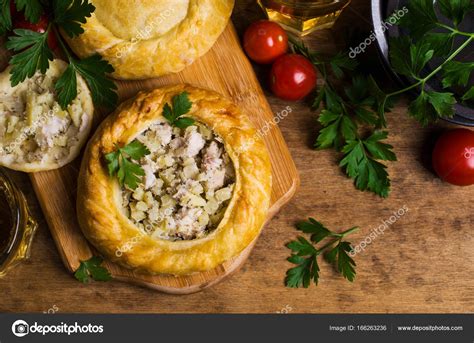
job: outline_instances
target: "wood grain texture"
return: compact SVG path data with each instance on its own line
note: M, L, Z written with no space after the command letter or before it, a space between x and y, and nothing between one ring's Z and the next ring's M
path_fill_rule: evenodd
M319 127L315 119L318 113L310 111L307 103L288 103L277 99L267 92L267 97L275 114L291 105L292 113L279 124L300 174L301 186L295 198L268 223L247 262L240 271L223 282L196 294L178 297L128 285L121 282L79 284L64 268L27 176L16 172L11 174L21 186L40 225L33 247L31 261L19 266L0 282L0 312L44 312L56 305L60 312L158 313L275 313L289 305L294 313L415 313L474 312L474 218L472 208L474 197L474 187L457 187L441 183L430 168L430 153L434 141L442 129L450 126L444 122L424 129L407 116L406 100L402 100L388 116L390 136L389 141L394 147L400 161L388 164L394 187L391 196L384 200L370 194L357 191L336 165L340 157L332 151L314 151L312 147ZM356 257L358 275L354 283L349 283L336 274L326 263L321 263L321 281L319 286L306 289L286 289L283 284L284 275L290 264L285 260L290 252L283 245L298 235L294 227L295 222L312 215L334 229L345 229L358 224L362 229L350 238L353 243L359 243L376 227L405 204L410 211ZM349 46L355 46L369 33L369 0L354 0L333 31L312 34L307 40L318 51L331 52L344 45L346 33L359 33L358 37L351 39ZM239 0L232 19L240 35L251 21L262 17L254 0ZM383 76L374 49L361 56L377 76ZM265 87L267 68L256 67L261 82Z
M232 24L230 23L211 51L180 73L143 81L117 81L121 102L132 97L140 91L154 89L161 86L184 83L203 88L214 90L232 99L249 117L259 131L267 127L262 135L270 153L273 182L271 204L267 220L279 211L284 204L288 202L295 193L299 183L299 176L278 126L273 124L274 115L265 97L252 68L240 47L238 37ZM67 268L71 273L78 269L80 262L88 259L97 253L88 243L80 230L76 216L76 208L75 204L79 161L58 170L30 174L31 181L59 252ZM235 271L245 262L255 242L254 242L239 255L212 270L185 276L176 277L169 275L145 275L119 266L106 260L104 264L114 278L172 294L187 294L199 291L216 283ZM105 117L107 113L98 113L97 123Z

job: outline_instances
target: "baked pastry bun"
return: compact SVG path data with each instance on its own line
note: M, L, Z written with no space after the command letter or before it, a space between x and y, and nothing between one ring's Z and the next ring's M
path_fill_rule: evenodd
M148 93L140 93L136 98L126 102L104 121L88 144L82 164L79 179L77 208L79 223L87 239L107 258L129 268L148 273L182 275L209 270L238 255L256 239L265 221L270 202L271 190L271 165L266 147L247 117L233 104L215 92L194 88L190 86L179 85L154 90ZM116 176L110 176L104 156L132 143L139 142L147 147L149 154L133 162L138 163L143 169L143 175L139 184L135 189L120 185ZM170 125L163 115L164 107L173 103L173 97L187 93L192 106L186 117L194 119L194 124L182 129Z
M68 66L64 61L56 59L50 62L48 71L43 75L39 71L32 77L14 87L10 84L10 66L0 76L0 165L16 170L26 172L36 172L60 168L77 157L86 141L91 129L94 109L91 95L86 83L81 76L77 74L77 98L63 111L57 101L57 95L55 89L56 82Z
M72 50L82 58L98 53L103 56L114 68L115 72L111 75L118 79L146 79L180 71L204 54L210 49L226 27L234 5L234 0L134 0L91 0L92 4L96 7L95 11L83 26L84 33L72 39L67 34L63 34Z

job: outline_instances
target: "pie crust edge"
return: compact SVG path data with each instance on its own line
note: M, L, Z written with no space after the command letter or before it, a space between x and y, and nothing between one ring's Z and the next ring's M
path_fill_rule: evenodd
M77 211L80 226L87 239L107 258L125 267L152 274L163 274L184 275L211 270L239 254L257 238L264 224L270 204L272 179L270 158L265 144L246 116L231 102L215 92L196 88L186 85L180 85L161 88L147 93L139 93L137 97L122 104L113 114L106 118L88 144L83 160L79 177L78 188ZM172 97L186 91L193 105L188 115L208 126L223 139L226 150L234 164L236 179L234 192L223 218L218 227L203 238L186 241L172 241L153 239L147 235L141 234L139 230L119 209L119 187L115 177L109 177L103 155L115 150L114 144L124 145L130 142L154 122L164 120L162 116L163 106L171 101Z

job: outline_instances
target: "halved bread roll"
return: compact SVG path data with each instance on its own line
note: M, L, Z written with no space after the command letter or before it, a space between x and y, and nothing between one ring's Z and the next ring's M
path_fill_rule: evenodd
M36 172L60 168L77 157L89 134L91 129L94 109L91 95L86 83L81 76L77 74L77 98L63 111L57 101L57 95L55 89L55 84L68 65L63 61L56 59L50 63L48 71L44 75L39 72L13 88L10 82L10 67L0 74L0 165L16 170L26 172Z
M96 9L83 27L84 33L72 39L65 34L63 35L74 52L82 58L98 53L106 59L115 68L114 77L120 79L146 79L180 71L204 54L209 50L224 30L229 20L234 4L234 0L175 0L171 1L159 0L91 0Z

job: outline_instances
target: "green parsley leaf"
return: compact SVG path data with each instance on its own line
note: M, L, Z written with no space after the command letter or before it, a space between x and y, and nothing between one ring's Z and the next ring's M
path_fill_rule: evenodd
M177 118L189 112L192 106L192 104L189 99L189 96L187 92L183 92L173 97L172 101L173 103L173 113L175 117L176 118Z
M446 88L457 85L463 86L467 86L471 74L474 70L474 62L466 63L459 62L455 61L449 61L443 68L444 77L442 82L444 88Z
M38 0L15 0L15 5L17 10L21 12L24 12L25 18L31 23L37 23L39 20L44 11L43 7L40 1Z
M120 151L116 151L105 155L106 162L107 160L107 165L110 177L116 174L117 174L120 168L120 164L119 162L121 155Z
M305 239L305 238L301 236L297 238L297 241L293 241L287 244L288 248L293 251L293 253L299 256L306 256L314 254L318 253L317 252L317 251L310 242Z
M350 243L343 241L344 237L359 229L354 227L341 233L336 233L329 230L322 223L310 217L308 221L297 223L297 229L305 233L311 234L311 239L314 245L303 237L299 236L296 240L290 242L286 245L292 252L291 256L286 260L297 266L288 270L286 274L285 283L287 287L294 288L302 287L306 288L310 286L311 281L317 285L319 280L319 274L320 270L317 259L320 254L325 253L325 256L328 261L335 264L339 272L347 279L352 282L356 273L354 268L356 264L348 254L352 249ZM315 246L323 240L330 237L334 238L319 249Z
M58 95L58 102L64 111L67 107L77 96L77 80L76 71L73 64L69 64L66 70L62 75L57 81L55 85L55 89Z
M392 38L390 41L390 49L389 53L393 69L399 74L411 77L413 75L411 65L411 60L407 57L411 55L410 49L411 43L411 39L407 36L401 36L396 38Z
M54 22L60 26L66 33L69 37L73 38L83 33L85 31L80 25L86 23L88 17L91 17L92 12L94 12L95 8L88 0L53 0Z
M317 255L314 254L306 258L301 257L297 255L294 255L288 258L289 262L297 265L296 267L292 268L287 271L286 276L285 283L287 287L292 288L296 288L301 287L308 288L312 280L317 286L319 278L319 271L320 271L317 259Z
M385 161L395 161L397 160L396 156L393 152L393 146L382 142L381 141L388 138L388 132L380 131L376 131L368 138L363 142L365 147L374 158Z
M430 44L424 41L417 43L411 44L410 49L411 66L411 70L414 75L419 75L422 70L426 65L434 56L434 52L431 48Z
M472 86L469 91L466 92L462 98L463 102L464 101L474 100L474 86Z
M167 102L164 106L163 111L163 116L171 123L175 121L175 120L172 108L171 107Z
M106 268L101 266L103 259L97 256L92 256L89 260L85 261L81 261L80 265L74 275L76 279L83 283L88 283L91 278L96 281L108 281L112 279L110 272Z
M56 85L56 89L59 93L58 102L64 110L77 95L77 81L75 73L79 73L86 81L90 89L94 103L98 106L105 106L112 109L116 104L118 100L118 96L116 92L117 87L113 81L107 78L106 74L114 71L113 67L99 55L94 55L82 60L70 59L68 69L58 81L59 85Z
M454 37L453 33L428 33L423 38L426 43L429 44L431 50L433 50L435 56L443 57L449 55L453 48Z
M409 29L412 36L416 38L422 37L425 33L435 28L438 21L434 8L434 4L433 0L411 0L407 5L408 13L403 16L399 22L400 25L404 27Z
M134 160L138 160L147 155L151 153L150 152L146 146L140 142L136 140L134 140L129 144L125 146L121 149L123 153L124 152Z
M453 93L447 93L449 92L442 93L440 92L430 91L425 93L428 95L428 100L435 110L440 117L452 117L454 114L454 110L453 106L456 104L456 100L454 97Z
M10 63L13 66L10 72L11 76L10 80L12 86L15 86L34 75L37 70L39 70L44 74L49 66L49 61L53 59L53 54L47 44L48 32L40 33L22 29L18 29L13 32L17 35L9 37L9 40L6 45L7 49L15 51L19 51L27 48L27 49L15 55L11 58Z
M323 149L331 147L338 147L346 140L350 140L355 139L357 128L354 122L349 116L342 114L336 114L328 110L323 110L318 121L325 127L320 130L315 146L316 148Z
M452 117L454 114L454 110L453 106L457 102L452 93L443 93L432 91L424 91L409 105L409 114L417 120L424 126L425 126L432 122L435 122L441 118L446 117Z
M319 109L326 95L325 93L326 91L326 87L322 87L319 91L319 92L315 98L311 107L313 108L311 109L317 110Z
M325 149L334 146L338 144L337 142L339 133L339 128L341 120L341 114L336 114L328 110L323 110L320 115L319 122L325 127L320 130L315 146L320 149Z
M396 157L392 150L392 146L379 142L387 137L387 132L376 132L364 141L360 139L352 141L348 141L347 145L342 150L345 155L339 166L346 169L346 173L350 178L354 179L356 188L363 191L368 190L373 192L380 196L385 198L389 195L390 189L390 180L386 170L386 166L377 161L377 159L392 161L396 161Z
M348 71L352 71L356 68L358 64L356 59L354 58L350 58L348 54L346 53L339 52L337 55L332 58L331 59L329 63L335 76L340 79L344 77L344 69Z
M330 230L329 230L321 223L317 221L313 218L309 218L309 220L307 221L299 222L297 225L297 229L305 233L310 233L311 235L311 241L317 243L321 241L332 234Z
M163 108L163 115L171 125L181 128L185 128L194 124L195 123L194 119L187 117L181 117L190 111L192 107L192 103L189 99L189 95L186 91L172 97L172 102L173 108L167 102Z
M344 276L348 281L353 282L356 274L355 269L356 264L352 258L348 254L353 250L349 242L341 242L338 244L325 255L326 259L331 263L335 263L339 272Z
M175 121L174 125L179 128L184 129L194 124L195 122L192 118L184 117L182 118L180 118Z
M145 172L141 166L137 164L132 162L125 158L122 158L122 166L121 171L123 171L123 174L119 174L119 177L122 183L127 185L132 189L136 189L141 181L141 176L145 176Z
M317 260L318 251L314 248L312 244L302 237L298 237L297 241L293 241L287 244L287 247L293 251L293 255L288 258L289 262L297 265L296 267L292 268L287 271L285 283L287 287L295 288L300 287L308 288L312 280L317 286L319 277L319 268Z
M120 185L122 186L126 185L132 190L136 189L141 181L141 177L145 175L143 168L138 164L132 161L133 160L137 161L150 153L147 147L139 141L135 140L127 145L112 152L105 155L108 171L110 176L117 176Z
M0 0L0 35L3 35L10 31L12 27L12 21L10 11L10 0Z
M466 14L471 10L472 2L471 0L438 0L438 4L442 14L453 21L456 26L460 24L463 20Z
M386 127L386 118L385 113L390 112L394 105L390 98L388 98L386 93L382 91L373 77L369 75L368 80L368 88L370 93L374 99L373 103L372 108L378 114L379 118L379 125L385 127ZM364 115L357 112L358 116Z
M401 37L392 38L390 44L390 56L393 68L397 73L411 77L417 77L426 65L433 57L434 51L429 43L423 40L415 43L407 36L399 36Z

